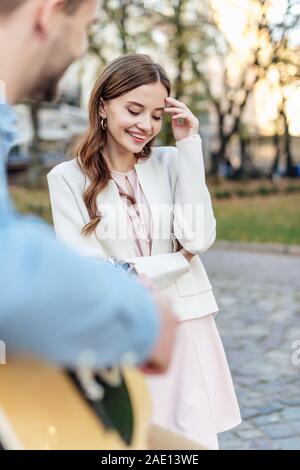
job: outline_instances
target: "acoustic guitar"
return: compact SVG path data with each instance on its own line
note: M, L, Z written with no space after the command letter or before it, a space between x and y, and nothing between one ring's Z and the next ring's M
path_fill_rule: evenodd
M115 369L94 373L86 368L76 371L63 371L57 367L35 360L13 357L8 357L6 365L0 366L0 442L3 449L34 450L117 450L146 449L151 409L151 402L142 373L133 368Z

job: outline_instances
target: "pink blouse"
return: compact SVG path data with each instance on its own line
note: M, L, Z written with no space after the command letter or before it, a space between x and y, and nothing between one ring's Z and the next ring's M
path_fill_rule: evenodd
M133 169L125 173L111 171L111 175L118 188L123 204L128 216L129 230L130 236L135 240L135 250L137 256L151 256L153 224L150 207L140 184L135 168ZM135 200L135 204L134 204L124 195L129 195Z

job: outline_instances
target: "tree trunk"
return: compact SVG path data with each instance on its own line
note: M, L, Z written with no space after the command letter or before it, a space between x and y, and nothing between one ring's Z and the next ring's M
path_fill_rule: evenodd
M249 170L251 158L250 159L249 144L249 138L241 138L241 136L239 140L240 144L240 157L241 159L239 171L240 176L246 176L247 172L247 168Z
M272 179L277 172L278 170L280 159L281 154L280 149L280 138L277 132L276 133L273 137L273 143L276 151L275 156L270 172L270 178Z
M210 173L212 176L216 176L219 172L219 167L221 163L224 163L227 167L228 168L232 169L232 165L227 155L227 148L232 136L230 135L231 136L225 135L222 131L220 132L219 133L219 148L211 154L211 168Z
M39 115L40 103L35 101L34 101L29 104L30 108L31 122L32 120L33 135L32 142L30 147L31 161L28 173L28 182L31 187L38 187L40 183L41 168L40 151L40 145L39 132L40 128Z
M289 133L289 130L287 118L287 117L284 111L282 114L284 119L284 153L286 161L286 176L294 176L294 168L293 159L291 151L291 137Z

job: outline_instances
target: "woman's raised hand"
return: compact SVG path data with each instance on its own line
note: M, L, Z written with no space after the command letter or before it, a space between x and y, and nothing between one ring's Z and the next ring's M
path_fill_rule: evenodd
M174 137L177 142L185 138L198 133L199 127L199 122L196 117L184 103L171 97L166 97L166 103L165 112L171 114L172 118L172 128Z

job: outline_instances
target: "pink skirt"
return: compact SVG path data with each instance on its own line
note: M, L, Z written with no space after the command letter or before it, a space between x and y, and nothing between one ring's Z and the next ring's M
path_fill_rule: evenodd
M152 422L178 433L211 449L218 449L218 441L217 434L230 429L241 423L241 416L229 368L223 346L212 314L200 318L184 321L179 324L178 333L173 359L168 372L162 376L146 376L153 404L153 411Z

